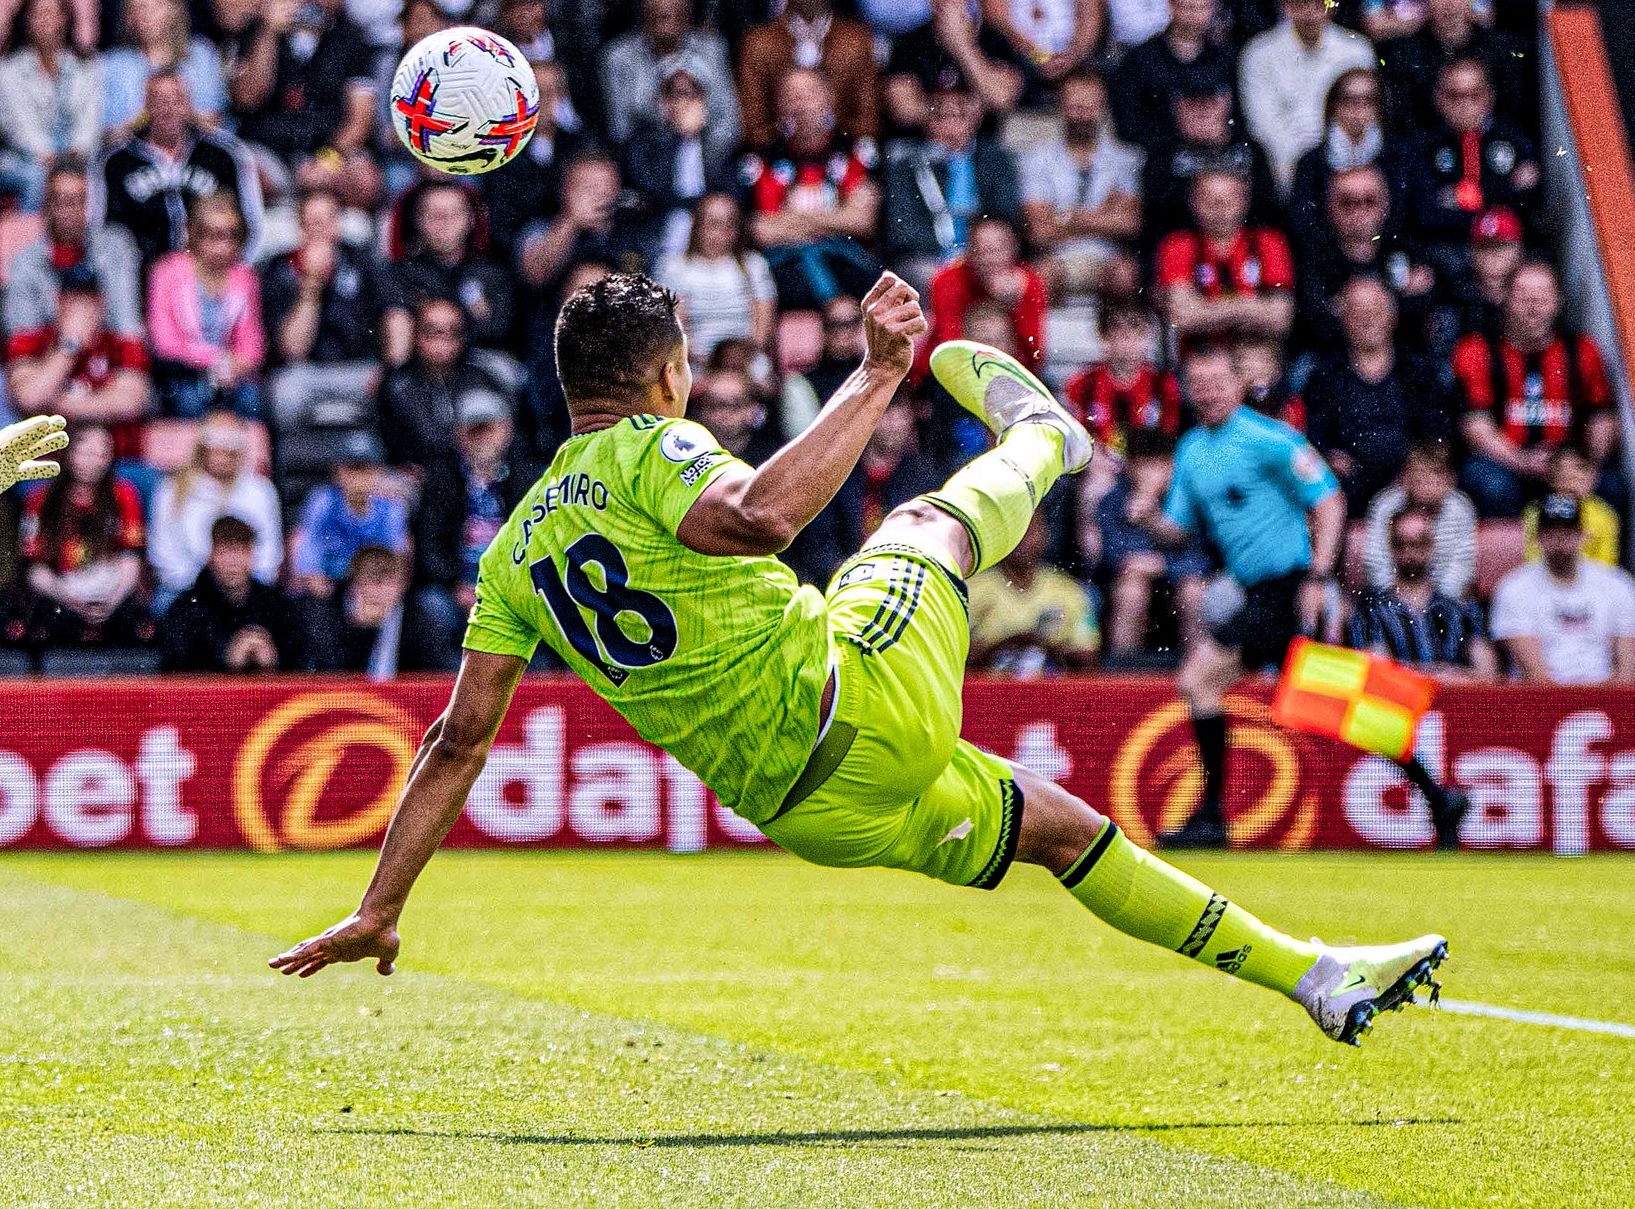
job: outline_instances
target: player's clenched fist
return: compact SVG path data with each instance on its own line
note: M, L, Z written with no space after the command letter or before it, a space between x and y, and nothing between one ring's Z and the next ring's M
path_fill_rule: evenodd
M884 273L863 299L866 351L864 365L905 377L913 363L914 341L929 329L920 305L918 292L890 271Z
M52 415L30 418L0 429L0 492L21 481L43 480L55 477L61 471L58 462L38 460L66 448L69 443L64 417Z

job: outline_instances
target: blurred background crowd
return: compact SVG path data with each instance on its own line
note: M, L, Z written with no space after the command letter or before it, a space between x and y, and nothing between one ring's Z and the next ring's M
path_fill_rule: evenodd
M860 296L884 266L922 289L937 341L963 335L1012 350L1078 409L1102 442L1093 470L1059 486L1019 551L972 585L973 665L1018 675L1171 665L1199 625L1211 548L1159 549L1137 522L1169 488L1176 442L1195 421L1184 365L1191 348L1227 346L1242 403L1302 429L1340 478L1351 520L1340 627L1356 642L1451 676L1589 680L1634 676L1616 641L1635 632L1635 588L1620 570L1627 507L1614 396L1596 344L1566 327L1541 186L1535 5L1525 0L267 0L0 0L0 257L8 412L65 414L75 434L60 480L0 505L0 670L405 671L453 668L480 552L569 431L549 338L563 297L609 271L646 270L679 293L698 373L691 413L751 464L804 427L862 355ZM493 27L522 48L541 87L540 126L515 162L469 181L430 173L405 154L387 122L387 86L402 50L441 27ZM800 577L819 586L893 506L936 485L988 439L923 373L923 359L842 492L785 556ZM1575 593L1565 612L1538 606L1550 591Z

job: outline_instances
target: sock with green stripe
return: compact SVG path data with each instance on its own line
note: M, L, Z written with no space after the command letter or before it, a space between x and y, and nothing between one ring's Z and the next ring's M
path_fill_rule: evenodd
M1045 423L1017 423L993 449L977 457L952 476L944 487L924 498L960 521L970 535L975 563L973 574L997 563L1014 549L1025 533L1033 513L1048 490L1064 472L1062 433Z
M1319 958L1318 948L1276 931L1197 880L1131 843L1110 820L1089 848L1059 879L1073 896L1106 923L1128 935L1167 948L1222 971L1291 996L1301 978Z

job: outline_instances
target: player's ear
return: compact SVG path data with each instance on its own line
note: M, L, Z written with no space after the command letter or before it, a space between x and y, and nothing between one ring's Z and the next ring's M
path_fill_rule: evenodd
M692 383L692 376L684 344L662 365L659 385L661 395L666 406L665 414L684 415Z

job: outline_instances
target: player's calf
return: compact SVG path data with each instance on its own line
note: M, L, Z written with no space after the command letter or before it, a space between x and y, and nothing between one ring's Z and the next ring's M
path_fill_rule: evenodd
M1054 783L1018 767L1015 776L1025 804L1016 857L1049 868L1074 897L1101 919L1128 935L1160 945L1213 968L1279 992L1300 1003L1330 1038L1354 1044L1378 1013L1405 1005L1419 986L1433 985L1431 974L1446 955L1446 943L1437 935L1400 945L1353 949L1330 949L1317 942L1302 942L1272 928L1221 894L1129 841L1115 824Z

